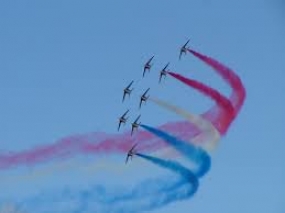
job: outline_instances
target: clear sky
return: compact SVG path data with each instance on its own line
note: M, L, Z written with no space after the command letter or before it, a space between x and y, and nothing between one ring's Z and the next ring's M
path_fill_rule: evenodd
M167 77L165 85L157 85L157 73L151 73L142 81L142 66L151 55L156 55L154 62L154 72L162 68L170 60L172 70L185 74L217 88L225 94L229 94L230 89L212 70L190 55L178 61L178 49L187 39L191 38L190 46L199 51L215 58L233 69L241 78L247 91L247 98L239 116L234 122L218 148L213 155L213 165L208 175L201 181L201 185L196 195L188 200L174 203L152 212L160 213L181 212L203 213L208 212L230 213L271 212L285 212L285 178L284 96L285 86L285 29L284 18L285 4L280 0L247 0L233 1L223 0L129 1L125 0L117 1L104 0L90 1L57 0L43 1L0 1L0 153L8 150L17 151L53 142L65 136L95 132L116 133L117 117L131 105L133 116L137 116L137 100L133 99L127 103L121 104L122 90L132 79L136 80L135 96L150 85L154 94L166 100L175 100L177 104L190 108L196 113L203 113L213 102ZM0 182L0 203L12 200L24 191L44 191L45 187L56 188L67 182L79 186L86 182L85 173L75 168L70 168L66 171L44 176L41 181L32 180ZM175 115L163 111L148 103L142 110L143 120L150 125L157 125L181 119ZM0 175L20 175L23 170L17 171L0 171ZM71 161L77 164L81 159L76 158Z

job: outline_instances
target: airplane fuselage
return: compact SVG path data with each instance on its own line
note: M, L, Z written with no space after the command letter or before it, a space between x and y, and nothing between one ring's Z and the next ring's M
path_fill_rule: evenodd
M147 99L147 97L146 96L142 96L141 99L141 101L146 101Z
M125 123L126 122L126 118L120 118L120 123Z
M139 124L135 123L132 124L132 128L131 135L132 135L134 131L138 128Z
M133 125L132 123L133 129L134 129L138 128L139 124L135 123Z
M181 48L181 52L185 54L186 54L187 50L186 47L182 47L184 48Z
M151 67L151 65L150 64L146 64L145 66L145 70L148 69L148 71Z
M126 94L130 94L131 92L131 90L129 89L125 89L124 91Z

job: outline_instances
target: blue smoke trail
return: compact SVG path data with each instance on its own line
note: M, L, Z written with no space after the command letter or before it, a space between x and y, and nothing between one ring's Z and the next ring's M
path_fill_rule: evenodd
M211 166L211 159L207 152L205 151L201 148L190 143L188 143L177 138L161 130L145 125L141 124L140 126L159 137L172 146L184 156L192 161L196 163L197 167L196 170L193 171L194 173L197 177L201 177L205 175L209 170Z
M163 168L175 173L175 176L167 176L156 178L150 178L143 181L131 188L125 187L127 188L119 187L121 188L108 187L102 184L93 185L87 189L74 190L69 189L57 192L53 192L23 201L20 206L23 211L31 212L76 213L88 213L94 212L99 213L103 212L122 213L136 213L155 209L176 201L186 199L194 195L198 188L199 184L198 180L194 174L188 169L177 162L169 160L165 160L158 158L138 153L137 155Z
M141 157L161 167L163 167L173 171L174 172L178 173L187 180L191 182L195 187L193 188L197 188L198 186L198 182L197 178L193 173L192 171L178 163L178 162L170 160L165 160L151 156L139 153L136 153L136 155Z

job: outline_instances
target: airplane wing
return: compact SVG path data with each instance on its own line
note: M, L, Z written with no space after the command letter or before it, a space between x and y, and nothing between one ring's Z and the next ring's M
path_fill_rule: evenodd
M137 144L138 143L134 144L130 150L131 153L137 145Z
M140 100L139 108L141 108L142 102L142 97Z
M137 122L141 116L140 114L134 122L134 123L138 123Z
M124 91L122 102L125 100L126 92Z
M183 47L186 48L187 44L189 43L190 39L188 39L188 40Z
M146 67L144 67L143 76L144 77L146 69Z
M131 83L125 88L128 89L129 89L133 83L135 81L131 81Z
M169 61L163 69L165 72L166 70L166 69L169 65L170 64Z
M129 109L122 115L123 119L129 111Z
M131 135L133 134L134 126L132 126Z
M150 89L149 87L144 93L143 96L147 95L146 94Z
M182 53L182 49L181 51L180 49L179 60L181 60Z
M129 154L128 154L125 161L125 163L126 165L130 156Z
M162 74L163 73L160 73L159 82L161 82Z
M118 127L118 132L119 130L121 125L121 121L120 120Z
M147 61L147 65L148 64L153 60L154 56L153 56Z

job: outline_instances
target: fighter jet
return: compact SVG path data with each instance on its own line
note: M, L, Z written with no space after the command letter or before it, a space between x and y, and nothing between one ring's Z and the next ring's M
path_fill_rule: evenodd
M169 63L166 64L166 65L160 72L159 82L161 82L162 77L164 76L164 78L165 78L167 74L167 70L166 70L169 65Z
M119 130L122 122L123 123L125 124L128 118L129 117L125 117L129 111L128 109L119 119L118 132Z
M180 48L179 61L181 58L182 54L184 54L184 56L187 52L187 44L189 43L190 39Z
M144 100L146 102L149 97L150 96L146 96L147 92L151 89L149 87L144 93L145 94L141 95L139 108L140 107L141 109L141 105Z
M134 81L130 81L132 82L124 89L124 92L122 102L125 100L125 97L128 93L129 97L133 89L130 89L130 88Z
M152 56L147 62L144 66L143 77L144 77L146 71L148 70L149 71L150 70L152 66L151 61L153 60L154 56Z
M138 124L138 121L141 115L140 114L132 124L131 136L133 134L134 130L138 128L140 124L139 122Z
M132 160L133 155L137 153L135 152L134 148L138 145L136 144L134 145L133 145L131 149L128 151L125 163L127 163L129 159L130 157L131 159Z

